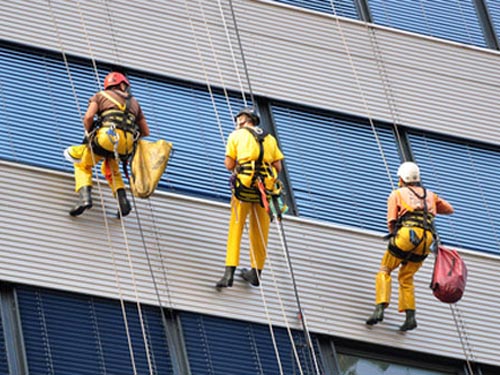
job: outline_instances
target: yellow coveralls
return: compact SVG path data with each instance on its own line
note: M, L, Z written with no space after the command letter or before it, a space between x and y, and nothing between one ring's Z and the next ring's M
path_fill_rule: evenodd
M71 155L80 160L80 162L74 164L75 186L75 191L79 191L81 187L88 186L92 186L92 168L103 159L105 159L101 167L101 170L114 194L119 189L124 189L124 184L118 164L115 158L109 157L105 157L92 153L88 145L77 145L71 147L69 151ZM114 152L114 143L118 142L117 146L118 154L123 155L132 152L134 143L133 134L119 129L112 129L108 127L104 127L97 130L95 137L98 144L104 149L111 152Z
M416 306L414 292L414 275L420 268L425 260L415 261L407 261L392 254L388 248L382 259L380 269L375 278L376 304L382 304L389 305L391 296L391 272L401 265L398 275L399 287L399 304L397 309L401 312L407 310L415 310ZM426 231L420 226L403 225L391 240L389 246L394 245L404 253L411 251L414 256L424 256L429 254L433 238L431 231ZM397 219L407 213L424 209L423 200L417 198L408 187L403 187L392 192L388 199L388 207L387 216L389 232L393 232ZM449 214L453 213L453 208L449 203L427 189L426 202L428 213L433 217L437 214ZM411 241L410 233L411 229L417 239L421 239L421 243L416 247ZM418 195L423 196L423 188L416 186L411 187Z
M250 258L252 268L262 270L264 267L270 222L270 217L264 208L258 203L243 202L233 196L231 202L231 214L228 233L226 260L226 266L239 266L240 246L243 231L247 216L250 216L249 221ZM260 152L260 147L258 142L248 130L242 128L232 132L229 137L226 148L226 155L241 164L258 160ZM271 165L274 161L282 160L284 157L277 144L276 139L271 135L264 137L263 146L263 154L262 163L267 165L273 169L273 175L277 177L277 172ZM252 176L239 175L241 182L250 188ZM267 178L264 182L267 189L271 190L276 182L276 178Z

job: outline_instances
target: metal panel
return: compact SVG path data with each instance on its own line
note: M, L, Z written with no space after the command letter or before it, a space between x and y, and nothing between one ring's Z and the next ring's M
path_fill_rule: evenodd
M259 95L401 124L416 128L447 133L500 145L500 135L493 124L500 123L500 113L496 110L497 88L500 83L497 71L498 52L375 26L283 5L273 1L239 0L233 2L253 90ZM110 9L103 2L84 2L52 1L54 22L47 3L18 2L0 2L0 31L2 38L31 45L45 47L109 62L160 74L237 90L248 89L228 3L207 1L195 2L175 1L161 2L139 1L133 2L119 1Z
M127 300L157 304L155 281L162 305L176 309L267 324L267 319L259 289L247 287L238 277L233 288L218 293L213 286L224 270L225 245L229 205L165 193L155 195L149 201L137 201L151 267L151 272L134 213L124 221L128 242L126 246L119 220L109 218L110 242L104 228L103 209L98 205L81 217L72 219L66 212L73 205L72 177L63 173L0 162L0 191L2 198L0 213L0 274L3 280L118 299L120 294ZM399 348L463 359L463 353L448 307L434 299L428 287L433 263L429 259L416 276L416 287L419 328L406 334L395 334L403 319L397 312L396 302L388 308L384 323L371 328L365 326L364 321L370 313L373 305L373 282L385 245L378 233L350 229L302 219L287 217L284 224L302 303L311 331ZM498 325L498 278L499 258L462 250L462 254L469 268L469 282L463 299L459 304L464 316L470 341L479 362L500 365L497 349L500 345L500 329ZM290 278L277 231L273 224L270 237L268 258L264 272L264 294L269 317L274 325L284 327L283 311L293 328L300 329ZM107 188L104 193L104 213L111 217L116 209ZM241 266L249 266L246 239L242 248ZM94 198L99 203L97 188Z
M486 47L485 39L479 23L477 12L473 1L469 0L443 1L423 1L405 0L401 1L379 0L368 0L370 10L374 23L418 33L482 47Z

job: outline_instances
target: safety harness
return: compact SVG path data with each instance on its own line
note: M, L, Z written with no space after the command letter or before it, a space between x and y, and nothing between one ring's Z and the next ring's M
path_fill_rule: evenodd
M259 146L259 155L257 160L252 160L241 164L237 167L236 174L232 176L231 183L231 187L236 198L244 202L259 203L264 207L268 206L267 198L261 193L262 187L266 178L274 178L273 168L271 164L263 162L264 152L263 142L269 133L263 129L259 128L253 128L246 127L242 128L250 132L257 142ZM250 188L242 183L239 177L240 175L251 176ZM279 192L272 192L274 194L279 194ZM261 189L259 189L259 185L261 185ZM266 192L267 193L271 194L271 192Z
M405 251L397 247L395 243L395 236L391 237L388 247L389 252L396 257L403 260L404 263L409 262L422 262L428 256L423 248L423 254L414 254L415 251L421 244L425 240L427 232L431 232L434 238L435 236L434 225L434 215L428 211L426 199L427 195L427 190L423 187L423 196L419 196L409 185L408 188L418 199L423 200L424 210L415 210L405 203L403 199L401 199L402 204L408 211L397 220L395 228L395 233L397 233L401 227L415 228L414 227L422 228L423 232L420 239L412 229L410 229L410 241L414 246L411 250Z
M115 104L117 108L110 109L102 112L94 125L95 131L104 127L110 128L110 137L116 128L132 134L135 140L139 130L135 120L137 119L134 114L130 113L130 103L132 96L130 93L126 99L125 104L121 103L104 90L99 92L114 104ZM91 144L94 152L98 155L105 157L115 157L114 151L107 150L98 144L97 137L93 137ZM125 161L132 155L134 150L132 149L128 154L118 154L119 158L123 161Z

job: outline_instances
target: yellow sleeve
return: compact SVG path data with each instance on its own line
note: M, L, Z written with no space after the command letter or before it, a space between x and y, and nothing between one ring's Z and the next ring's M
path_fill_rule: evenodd
M235 132L232 132L228 138L226 148L226 152L225 156L231 157L232 159L237 160L237 147L235 139Z

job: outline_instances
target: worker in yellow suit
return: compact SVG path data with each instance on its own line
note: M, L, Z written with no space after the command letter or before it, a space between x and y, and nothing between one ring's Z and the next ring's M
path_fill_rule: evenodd
M434 239L433 228L433 222L436 214L452 214L454 210L452 205L432 192L421 186L420 171L418 165L412 162L405 162L398 168L399 188L391 193L388 199L387 221L390 238L388 247L382 259L380 269L375 278L376 304L374 312L365 323L373 326L384 319L384 310L389 304L391 296L391 272L400 266L398 275L399 287L399 312L405 312L406 316L405 322L398 328L402 331L412 330L417 327L415 315L416 306L414 292L414 275L420 268L430 252L430 248Z
M256 186L257 180L261 179L267 191L273 191L278 179L278 174L281 170L284 157L278 146L276 138L269 134L258 126L260 122L259 116L251 109L245 108L235 116L236 128L229 136L226 148L225 166L230 171L234 172L233 196L231 202L231 214L227 241L226 266L224 275L216 284L217 288L231 287L233 283L234 273L239 264L241 239L247 216L249 216L249 232L251 269L242 269L241 276L253 286L260 286L260 276L264 266L270 221L270 217L264 206Z
M77 203L70 211L70 216L79 216L86 210L92 207L91 191L92 187L92 169L95 164L104 159L101 169L118 201L120 207L117 216L121 217L130 214L131 206L127 198L124 184L121 175L117 158L127 158L133 151L134 144L140 136L149 136L149 128L139 103L129 92L130 84L128 80L121 72L111 72L104 79L104 90L97 93L89 99L89 105L83 120L86 136L93 132L91 144L70 146L65 152L66 158L74 160L75 189L79 194L79 199ZM97 115L97 121L93 120Z

